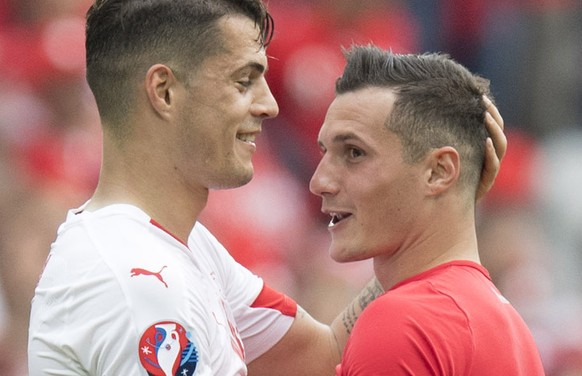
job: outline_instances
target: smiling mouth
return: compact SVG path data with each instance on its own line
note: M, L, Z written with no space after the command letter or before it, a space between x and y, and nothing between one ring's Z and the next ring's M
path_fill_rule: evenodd
M254 146L256 139L256 134L252 133L242 133L236 135L236 138L241 141L249 144L253 144Z
M353 214L347 213L330 213L331 219L328 225L328 228L331 228L335 226L340 222L345 219L351 216Z

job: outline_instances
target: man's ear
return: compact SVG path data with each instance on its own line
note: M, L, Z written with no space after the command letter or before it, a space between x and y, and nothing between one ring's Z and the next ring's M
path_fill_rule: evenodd
M457 150L452 147L447 146L436 149L430 152L426 159L426 187L427 185L429 195L434 196L440 195L452 186L458 181L460 174L460 158Z
M165 65L161 64L156 64L149 69L146 75L146 90L149 101L154 111L160 116L164 118L168 116L172 104L174 100L174 95L175 85L177 81L171 69Z

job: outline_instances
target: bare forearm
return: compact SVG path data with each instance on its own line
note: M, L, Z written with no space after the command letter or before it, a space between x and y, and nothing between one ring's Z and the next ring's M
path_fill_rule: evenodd
M338 348L341 354L351 332L357 319L365 308L369 304L380 295L384 293L384 290L376 278L373 278L361 291L355 299L345 308L343 312L338 315L331 325L333 331L338 344Z
M300 376L298 375L321 376L333 374L335 366L340 362L342 353L352 329L359 315L370 302L384 292L378 281L374 278L362 290L358 295L336 318L330 326L321 323L317 321L299 307L296 317L290 329L280 342L260 357L248 365L249 376L272 375L282 376L287 375Z

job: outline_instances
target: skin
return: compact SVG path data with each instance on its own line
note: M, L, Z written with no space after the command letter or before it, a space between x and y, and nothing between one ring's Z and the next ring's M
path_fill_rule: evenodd
M481 180L476 195L477 199L482 198L489 190L492 186L498 173L499 173L501 161L505 155L507 150L507 140L503 132L504 128L504 121L497 108L489 98L484 95L483 101L487 109L486 116L486 127L490 136L487 140L486 149L486 162L483 168Z
M121 143L104 126L104 158L99 184L87 210L95 210L116 202L130 203L140 207L183 241L187 238L198 216L206 204L210 189L238 187L247 183L253 176L252 156L256 149L254 141L261 131L263 120L277 116L278 107L265 80L264 73L267 68L267 56L256 40L258 31L250 20L239 16L220 20L225 39L225 52L207 59L187 83L180 82L170 67L160 64L153 65L145 76L138 94L137 108L125 126L129 129L130 135Z
M310 188L312 192L322 197L322 211L331 217L328 229L331 235L330 255L335 261L348 262L371 258L381 253L396 252L396 244L401 243L401 237L414 226L415 214L422 202L409 194L418 190L419 183L414 174L401 159L402 149L398 138L383 125L395 99L391 91L374 88L361 93L348 93L337 97L330 107L319 135L319 142L322 158L311 180ZM398 224L391 218L399 218Z
M451 260L468 260L479 262L475 229L474 197L458 183L461 166L459 154L452 146L433 150L420 162L413 164L404 163L400 139L385 126L385 121L392 111L395 95L391 89L374 87L338 95L330 107L319 135L322 158L310 182L310 190L322 198L322 211L331 217L329 228L331 235L330 255L336 261L347 262L373 258L376 276L385 290L404 279Z

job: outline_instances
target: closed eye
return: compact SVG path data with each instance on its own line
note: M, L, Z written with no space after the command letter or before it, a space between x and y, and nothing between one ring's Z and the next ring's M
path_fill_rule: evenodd
M251 86L252 82L251 80L241 80L237 81L237 84L245 88L247 88Z

